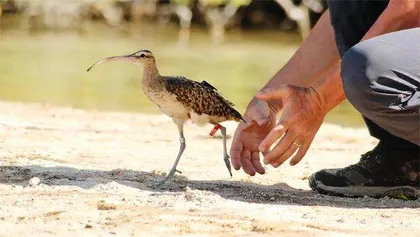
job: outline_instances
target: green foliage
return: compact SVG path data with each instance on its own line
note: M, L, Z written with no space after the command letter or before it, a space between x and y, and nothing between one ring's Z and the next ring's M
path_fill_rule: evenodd
M398 192L396 193L392 196L396 199L408 201L410 199L402 192Z

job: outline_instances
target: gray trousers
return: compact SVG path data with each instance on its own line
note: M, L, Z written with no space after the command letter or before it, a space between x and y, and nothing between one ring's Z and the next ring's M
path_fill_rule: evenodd
M348 100L361 114L365 121L371 135L387 145L402 149L420 149L420 133L419 129L420 119L419 113L420 105L420 28L396 32L376 37L366 41L359 42L386 8L389 2L388 0L327 0L331 19L331 23L334 29L337 47L342 60L341 76L343 81L343 86Z
M420 145L420 32L420 28L413 28L415 29L404 30L387 34L359 43L347 50L342 59L342 69L341 74L343 82L343 88L350 103L366 118L391 134L415 144ZM382 134L378 134L380 139Z

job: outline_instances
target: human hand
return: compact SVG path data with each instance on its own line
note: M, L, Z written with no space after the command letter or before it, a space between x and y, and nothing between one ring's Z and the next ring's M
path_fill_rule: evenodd
M296 155L289 161L291 165L297 164L304 157L312 142L327 112L321 98L313 88L304 88L289 86L285 85L277 89L266 89L256 95L256 98L269 103L271 100L281 100L283 105L283 111L280 119L277 123L259 145L259 150L264 154L264 163L277 167L292 156L297 151ZM278 143L270 151L270 147L279 139Z
M238 126L235 132L232 143L231 150L230 150L232 166L237 170L241 168L249 175L254 176L256 172L264 175L265 171L260 161L259 145L275 125L277 112L281 105L278 101L273 100L269 102L258 100L254 98L249 104L243 117L247 122L245 123L241 122Z

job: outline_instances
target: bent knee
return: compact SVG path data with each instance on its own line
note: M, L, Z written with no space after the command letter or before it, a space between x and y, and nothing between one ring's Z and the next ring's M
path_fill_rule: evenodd
M369 76L369 68L368 68L371 63L368 57L368 52L362 47L356 45L348 50L344 55L342 59L341 70L341 75L343 87L345 93L347 98L351 104L356 107L359 111L365 110L368 105L367 103L369 98L372 95L371 90L372 92L371 86L372 82Z

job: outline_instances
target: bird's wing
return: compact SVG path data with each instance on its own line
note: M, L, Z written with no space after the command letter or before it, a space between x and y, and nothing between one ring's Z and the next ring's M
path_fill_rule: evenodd
M212 89L213 90L217 91L217 89L209 83L207 81L203 80L201 83L202 85Z
M216 88L206 81L204 79L201 83L202 86L203 84L203 86L211 89L221 97L219 98L222 98L227 104L231 106L235 106L235 104L225 98L220 94Z
M193 111L198 114L207 114L213 116L218 116L230 118L243 119L240 113L233 108L233 103L224 98L220 93L218 93L217 89L208 83L204 81L200 83L196 81L191 80L184 77L165 77L165 87L166 91L176 96L177 100L185 106L189 108Z

